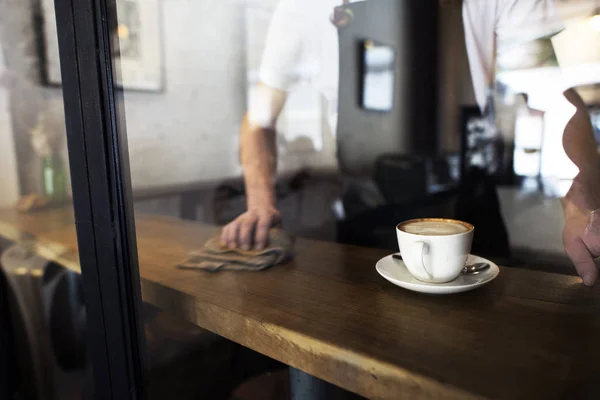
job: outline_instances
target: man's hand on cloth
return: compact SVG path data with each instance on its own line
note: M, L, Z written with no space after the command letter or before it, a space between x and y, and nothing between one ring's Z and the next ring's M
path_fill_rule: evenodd
M222 245L221 240L221 235L217 235L206 242L202 248L190 252L185 260L178 264L178 267L182 269L190 269L203 270L212 272L225 271L260 271L285 262L293 257L294 236L279 229L274 228L267 231L269 245L263 249L244 250L239 248L232 248Z
M249 208L246 212L224 227L221 236L221 245L231 248L238 248L244 250L249 250L253 249L260 250L264 249L268 244L269 230L274 227L279 227L281 224L281 216L278 210L272 205L261 205L261 206Z
M594 259L600 257L600 174L584 176L580 173L575 179L565 199L564 207L565 217L565 226L563 234L563 241L566 252L574 264L577 271L586 286L592 286L596 283L598 276L598 270Z

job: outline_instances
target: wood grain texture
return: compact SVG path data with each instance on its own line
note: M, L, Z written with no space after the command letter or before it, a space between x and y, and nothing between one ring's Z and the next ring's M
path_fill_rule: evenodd
M551 399L586 398L581 392L593 393L598 399L600 391L596 383L600 366L600 289L583 287L577 277L526 270L503 268L495 281L479 290L458 295L437 297L421 295L397 288L383 280L375 271L373 264L386 253L377 250L299 239L296 246L296 259L291 263L261 272L212 273L179 270L174 267L190 250L197 248L215 232L217 228L155 216L140 216L136 219L144 301L264 354L369 398L384 399ZM72 210L55 210L22 216L11 211L0 211L0 234L11 240L28 239L42 256L57 260L75 271L78 267L76 238Z

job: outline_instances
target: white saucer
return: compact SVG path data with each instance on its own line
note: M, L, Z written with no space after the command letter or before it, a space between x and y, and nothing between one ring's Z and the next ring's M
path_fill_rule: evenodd
M378 261L376 265L376 269L381 276L392 283L403 288L413 291L430 294L450 294L468 291L478 288L490 282L499 275L499 267L494 263L481 257L470 255L466 264L483 263L490 263L490 268L478 274L472 275L461 275L451 282L439 284L426 283L415 278L410 274L403 261L395 259L390 255Z

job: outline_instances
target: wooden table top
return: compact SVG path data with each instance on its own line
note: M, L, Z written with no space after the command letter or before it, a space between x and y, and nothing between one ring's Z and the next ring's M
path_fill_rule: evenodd
M526 270L502 268L498 279L478 290L458 295L435 297L413 293L391 285L376 273L374 265L386 253L377 250L299 239L296 246L297 256L294 262L257 273L237 272L213 273L178 270L174 267L190 250L198 247L216 232L217 228L157 216L139 216L136 220L142 289L144 301L266 355L369 398L394 399L565 399L590 389L599 398L600 390L593 391L600 367L600 289L583 287L577 277ZM0 234L13 241L31 240L42 257L53 259L74 270L79 269L72 211L63 209L24 215L11 211L0 211Z

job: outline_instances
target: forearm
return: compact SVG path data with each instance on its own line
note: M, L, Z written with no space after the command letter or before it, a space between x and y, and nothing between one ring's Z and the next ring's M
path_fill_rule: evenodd
M593 133L593 129L587 108L585 104L575 90L569 89L564 94L566 98L576 109L575 113L571 119L566 125L563 137L563 145L566 153L573 163L579 168L580 176L586 179L600 179L600 157L598 153L597 146Z
M274 186L275 182L277 160L276 141L276 133L274 129L261 127L250 122L247 115L242 122L240 141L240 157L243 170L246 189L247 201L247 208L251 209L259 205L275 205L275 190Z

